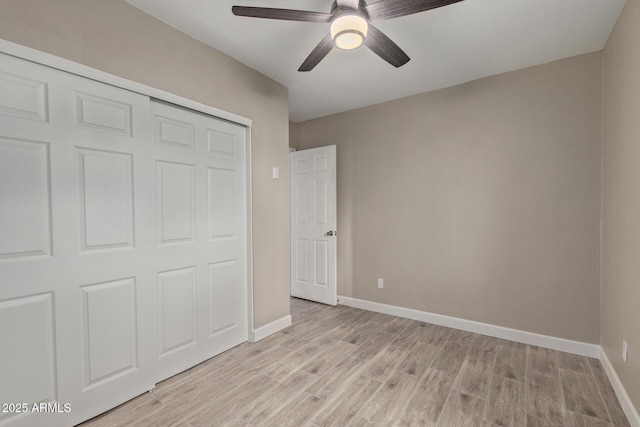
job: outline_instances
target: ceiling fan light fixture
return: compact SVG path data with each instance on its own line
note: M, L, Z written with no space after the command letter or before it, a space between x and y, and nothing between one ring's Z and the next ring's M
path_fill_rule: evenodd
M348 13L337 16L331 23L330 32L336 47L345 50L352 50L358 48L363 44L367 34L368 26L368 22L362 15L353 13Z

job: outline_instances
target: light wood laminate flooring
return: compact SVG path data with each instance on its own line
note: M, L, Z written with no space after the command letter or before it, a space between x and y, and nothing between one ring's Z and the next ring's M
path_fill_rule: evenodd
M83 424L88 427L119 426L400 426L582 426L586 427L629 426L600 362L592 359L401 318L341 306L332 307L297 299L291 299L292 326L255 344L245 343L158 384L154 392L144 394Z

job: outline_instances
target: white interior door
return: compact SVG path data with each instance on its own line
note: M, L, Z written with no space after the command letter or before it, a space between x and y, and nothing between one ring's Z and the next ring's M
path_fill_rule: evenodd
M84 421L154 387L157 382L247 340L247 234L246 128L220 120L154 102L142 95L0 54L0 403L26 404L27 414L16 410L0 412L0 426L67 426ZM69 404L70 412L32 413L33 403Z
M336 243L337 235L336 166L336 145L298 151L290 153L291 229L291 295L297 297L332 305L337 304L337 279L336 266L337 262Z

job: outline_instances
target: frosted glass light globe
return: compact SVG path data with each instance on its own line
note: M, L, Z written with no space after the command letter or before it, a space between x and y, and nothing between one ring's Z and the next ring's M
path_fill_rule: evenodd
M337 47L344 50L351 50L360 47L364 42L368 28L368 22L363 16L356 14L345 14L337 17L331 22L330 32L336 46Z

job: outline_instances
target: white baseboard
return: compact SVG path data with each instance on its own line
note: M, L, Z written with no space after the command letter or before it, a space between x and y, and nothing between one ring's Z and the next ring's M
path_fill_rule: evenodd
M623 385L608 357L604 350L600 348L599 358L601 362L624 412L632 427L640 427L640 415L632 402Z
M253 330L252 334L249 338L249 342L257 342L288 327L292 325L292 318L290 314Z
M481 334L513 341L547 348L589 357L596 358L600 357L600 345L592 344L533 333L475 321L390 305L342 296L338 296L338 303L347 306L396 316Z

